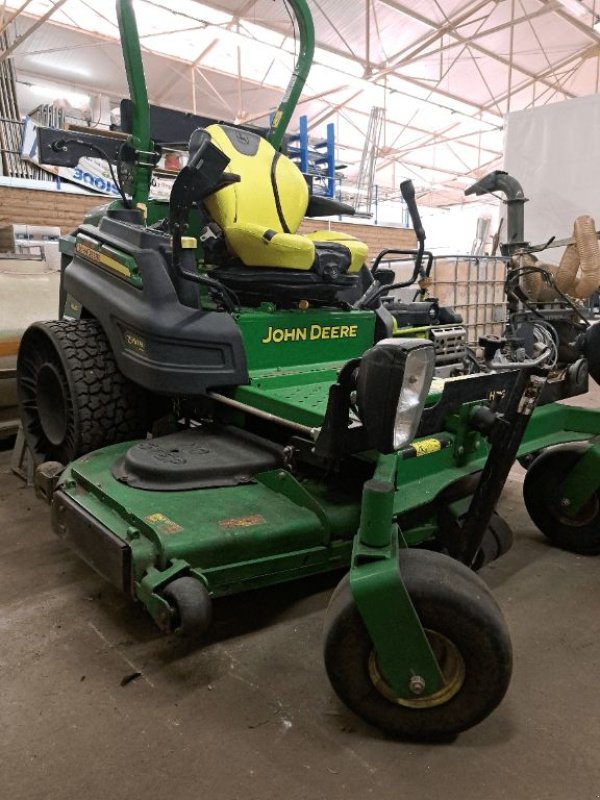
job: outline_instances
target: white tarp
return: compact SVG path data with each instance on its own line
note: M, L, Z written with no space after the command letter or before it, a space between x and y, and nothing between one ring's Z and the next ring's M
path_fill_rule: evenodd
M529 201L525 206L525 238L532 243L540 243L552 237L565 238L571 235L573 223L576 217L583 214L590 214L596 220L596 229L600 228L600 95L594 95L511 113L507 117L505 145L505 169L520 182ZM544 257L556 262L562 251L550 250Z

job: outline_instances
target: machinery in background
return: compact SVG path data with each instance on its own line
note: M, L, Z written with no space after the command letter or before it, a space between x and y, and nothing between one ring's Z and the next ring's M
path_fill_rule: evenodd
M414 188L411 181L404 181L400 188L403 199L409 211L419 246L416 250L388 248L380 252L374 260L369 274L363 276L364 293L354 304L354 308L371 308L377 313L376 335L382 338L386 336L423 338L432 342L435 354L435 375L440 378L456 377L471 371L467 342L467 332L462 323L462 317L450 306L441 306L437 298L427 296L434 260L431 252L425 250L426 234L416 204ZM397 281L393 270L384 265L399 259L413 261L412 273L406 280ZM412 301L403 301L396 296L399 291L413 289L415 293Z
M600 384L600 329L590 324L581 301L589 299L600 286L600 250L594 222L590 217L580 217L575 221L573 238L556 242L554 237L542 245L532 246L524 238L524 205L526 200L522 187L516 179L502 171L496 171L483 178L465 191L465 195L501 192L507 197L507 241L502 247L502 253L507 259L506 293L508 300L508 322L505 337L482 337L480 343L483 348L486 368L492 370L512 369L517 364L548 367L551 372L545 392L546 397L557 399L557 386L567 387L568 392L578 393L586 390L589 374ZM553 246L566 246L560 265L541 263L535 254Z

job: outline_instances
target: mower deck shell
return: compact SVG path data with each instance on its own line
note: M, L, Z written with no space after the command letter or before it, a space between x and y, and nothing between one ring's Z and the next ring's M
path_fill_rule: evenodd
M203 578L214 597L348 566L351 560L352 541L358 529L361 507L361 493L353 490L349 479L347 491L324 480L297 480L286 468L259 473L246 485L178 491L158 492L135 488L116 480L112 473L113 464L125 455L132 442L108 447L76 460L65 471L53 500L53 523L55 531L98 571L127 592L151 568L161 571L180 561ZM457 459L456 435L446 431L443 438L417 440L402 452L398 462L398 487L393 500L394 517L401 521L402 535L409 546L423 544L432 534L432 526L426 524L436 512L436 500L450 487L482 470L490 449L482 437L466 460ZM519 450L520 457L562 442L584 441L600 434L600 413L590 410L554 404L536 409ZM375 468L375 458L366 453L359 457L361 470ZM131 581L122 577L127 571L130 558ZM401 518L410 516L411 524L403 527ZM102 545L94 540L93 528Z

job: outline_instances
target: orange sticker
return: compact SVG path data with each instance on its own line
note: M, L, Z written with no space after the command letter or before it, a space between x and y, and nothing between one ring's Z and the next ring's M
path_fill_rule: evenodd
M260 515L254 515L245 517L223 520L219 522L220 528L229 529L240 527L245 528L265 523L266 520Z

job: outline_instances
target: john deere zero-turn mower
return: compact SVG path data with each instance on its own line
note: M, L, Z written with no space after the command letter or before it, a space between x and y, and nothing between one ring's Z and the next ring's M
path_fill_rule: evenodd
M431 327L459 324L452 312L418 308L381 300L390 290L390 274L366 269L367 247L339 233L297 234L304 215L347 213L348 207L309 196L303 176L279 148L313 56L313 27L305 0L290 0L300 32L300 53L292 83L265 137L245 128L215 124L191 134L188 162L175 180L169 205L147 199L158 150L151 137L144 73L131 0L118 0L117 8L132 103L133 132L124 146L81 134L41 132L42 161L76 162L83 152L101 152L116 165L123 199L94 214L63 242L61 320L31 326L24 335L17 366L23 428L36 463L38 489L50 499L54 531L109 581L143 604L163 631L202 632L210 623L212 602L220 596L342 568L350 570L333 595L326 616L324 653L328 675L337 694L356 714L394 736L418 738L449 736L480 722L500 703L511 677L511 643L500 609L474 569L507 549L511 533L494 510L514 458L540 453L528 471L535 503L543 495L546 513L535 518L545 534L574 549L600 550L600 414L550 402L587 389L587 379L575 386L540 354L503 367L447 379L440 376ZM420 226L410 184L403 187L418 230ZM422 235L414 274L421 270ZM581 352L595 344L586 332Z

